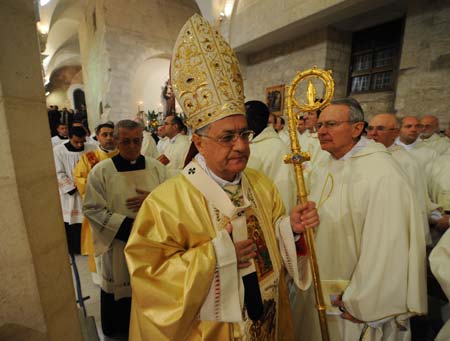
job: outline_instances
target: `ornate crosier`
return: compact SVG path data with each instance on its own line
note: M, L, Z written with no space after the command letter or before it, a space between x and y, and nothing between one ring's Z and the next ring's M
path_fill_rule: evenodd
M303 174L302 163L310 160L310 154L300 151L300 146L297 137L296 120L294 111L294 107L302 112L306 112L315 111L324 107L331 101L334 93L334 82L330 71L320 70L315 66L311 69L298 73L288 88L287 107L289 131L292 153L284 157L285 163L293 163L295 170L297 187L299 198L301 203L305 203L308 201L306 188ZM312 229L306 229L305 234L308 253L313 280L315 296L321 330L322 340L329 341L329 336L326 315L326 311L315 250L314 235ZM307 102L301 102L295 97L297 88L303 80L308 80L306 98ZM317 78L323 82L325 91L323 101L316 100L316 90L311 80Z

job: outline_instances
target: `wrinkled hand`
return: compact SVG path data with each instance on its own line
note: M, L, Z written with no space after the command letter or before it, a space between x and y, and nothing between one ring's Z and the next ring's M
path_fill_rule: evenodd
M343 313L340 315L342 319L345 319L350 321L354 323L364 323L364 322L354 317L347 311L346 310L344 304L342 300L342 295L341 295L332 302L332 305L340 308L340 309Z
M127 208L134 212L137 212L142 204L142 203L146 198L150 192L144 191L145 190L136 189L136 193L138 193L138 195L134 197L131 197L126 200L126 204Z
M245 240L234 243L235 247L236 257L239 269L245 268L251 265L250 260L257 255L256 251L257 249L256 245L252 239ZM226 230L231 234L233 228L231 223L227 223Z
M170 163L170 160L163 154L162 154L156 159L159 161L164 165L166 165Z
M299 234L304 232L308 228L314 228L318 226L320 222L317 210L315 207L315 203L311 201L295 206L292 210L290 216L290 221L292 229L294 232Z

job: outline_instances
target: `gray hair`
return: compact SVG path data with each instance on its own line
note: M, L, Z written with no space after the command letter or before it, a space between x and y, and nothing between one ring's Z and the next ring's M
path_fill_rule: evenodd
M206 135L210 128L210 124L207 125L202 127L198 129L196 129L194 133L201 136L202 135Z
M118 138L119 136L119 129L122 128L126 129L131 130L138 128L144 129L143 125L142 123L127 119L126 119L118 122L114 127L114 131L113 136L114 138Z
M349 121L354 122L364 122L364 112L361 106L358 101L352 98L341 98L343 99L338 99L332 100L330 104L335 105L344 105L348 107L349 109Z

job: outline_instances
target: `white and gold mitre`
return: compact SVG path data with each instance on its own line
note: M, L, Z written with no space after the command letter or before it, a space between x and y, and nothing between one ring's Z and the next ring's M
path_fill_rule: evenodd
M196 13L188 20L179 33L175 46L171 64L171 82L177 99L188 119L187 123L193 131L225 117L238 114L245 115L243 83L238 61L233 50L217 30L213 29L207 21Z

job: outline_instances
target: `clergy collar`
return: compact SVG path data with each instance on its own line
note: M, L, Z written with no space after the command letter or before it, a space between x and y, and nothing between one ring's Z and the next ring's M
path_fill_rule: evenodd
M58 134L56 135L62 140L68 140L69 138L67 136L65 137Z
M242 177L242 173L238 173L238 174L235 179L231 182L221 178L215 174L212 170L207 167L205 159L200 153L196 153L195 159L203 170L222 188L227 185L236 185L240 183Z
M171 138L169 138L169 143L173 143L171 144L175 143L175 142L177 138L180 134L179 132L178 134Z
M410 150L414 148L420 141L418 137L413 143L412 143L408 145L408 144L403 143L400 139L400 137L397 137L395 141L395 143L399 145L404 147L406 150Z
M352 157L355 154L364 148L369 142L369 140L362 136L358 142L353 146L351 150L344 155L344 156L337 160L345 161Z
M97 147L102 151L106 153L110 153L115 151L117 149L109 150L104 148L100 145Z
M141 170L145 169L145 157L141 155L139 156L137 160L131 161L125 159L119 154L115 155L117 156L112 157L112 160L118 172L123 172Z
M70 142L69 140L68 142L64 143L64 145L68 151L75 152L79 152L84 151L84 144L83 147L79 148L74 147Z

